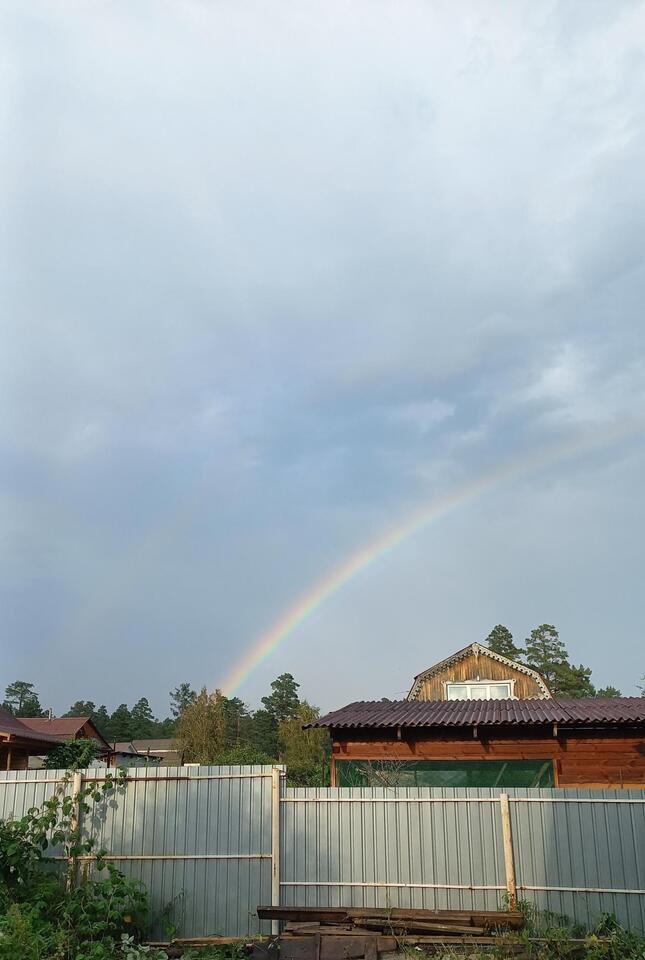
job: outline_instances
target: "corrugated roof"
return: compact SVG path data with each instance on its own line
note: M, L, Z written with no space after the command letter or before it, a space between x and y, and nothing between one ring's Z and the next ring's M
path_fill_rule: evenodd
M178 749L176 742L173 738L150 738L146 739L133 739L132 743L138 751L144 753L148 750L153 752L156 751L176 752Z
M23 718L22 722L31 729L37 732L45 733L62 741L75 737L85 724L89 723L98 734L105 747L109 749L109 744L96 727L89 715L84 717L53 717Z
M486 725L556 723L561 724L622 724L645 723L645 696L631 698L487 700L415 701L359 701L327 714L306 726L311 727L358 728L467 726Z
M9 734L12 737L38 744L56 744L60 743L60 738L41 732L31 729L24 720L15 717L7 710L0 708L0 732Z
M76 734L90 718L88 717L66 717L56 718L40 717L38 718L23 718L22 722L31 729L35 731L51 734L52 736L66 738Z

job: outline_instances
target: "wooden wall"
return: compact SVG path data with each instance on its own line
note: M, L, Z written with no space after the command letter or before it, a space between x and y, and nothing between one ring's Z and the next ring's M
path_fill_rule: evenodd
M352 731L356 739L345 736L345 731L333 732L332 759L332 785L335 785L335 762L339 760L379 761L390 760L521 760L553 759L556 786L611 788L624 787L645 787L645 731L632 731L628 734L617 731L558 731L558 736L553 736L553 728L540 728L520 735L516 729L507 728L492 732L479 729L476 736L472 728L460 732L418 733L403 729L400 741L391 731Z
M0 747L0 770L25 770L28 768L29 756L28 752L25 748L9 743L3 743Z
M544 697L544 691L532 677L514 668L508 666L488 656L471 654L444 669L439 673L421 682L420 689L413 699L422 700L445 700L444 682L458 682L482 680L501 681L515 679L514 696L521 699L527 698Z

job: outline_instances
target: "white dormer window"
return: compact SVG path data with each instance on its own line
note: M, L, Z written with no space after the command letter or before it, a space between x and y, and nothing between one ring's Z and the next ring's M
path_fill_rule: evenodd
M451 700L496 700L513 698L513 692L514 680L507 681L469 681L461 683L445 683L446 699Z

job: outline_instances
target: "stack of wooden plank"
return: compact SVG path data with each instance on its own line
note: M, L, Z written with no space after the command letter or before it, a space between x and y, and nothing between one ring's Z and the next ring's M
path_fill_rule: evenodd
M401 943L473 942L490 943L497 932L522 929L524 918L519 912L337 907L331 908L303 907L258 907L258 915L261 919L282 921L284 925L278 944L273 943L273 949L279 945L281 960L357 960L362 957L373 960L380 954L396 950ZM261 960L260 953L268 951L266 946L258 949L257 960Z

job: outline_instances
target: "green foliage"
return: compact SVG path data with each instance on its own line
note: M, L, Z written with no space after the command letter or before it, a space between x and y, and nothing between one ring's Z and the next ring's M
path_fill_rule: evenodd
M614 915L608 914L601 915L593 928L589 931L566 916L548 911L539 911L531 902L520 900L516 908L525 915L525 927L520 933L500 935L500 945L494 949L493 955L501 959L511 956L520 956L526 960L596 960L642 960L645 956L645 939L638 933L627 930L618 923ZM501 909L508 909L508 900L505 895L502 899Z
M45 759L44 766L49 769L78 769L90 766L91 762L101 755L101 747L98 741L92 738L69 739L50 752Z
M214 762L214 758L223 752L227 746L227 713L224 701L226 699L218 689L211 694L204 687L197 696L195 702L186 707L180 718L176 738L179 747L186 761L207 764Z
M299 706L295 717L281 722L278 729L278 736L281 760L286 764L288 782L289 786L322 786L328 784L328 757L330 752L329 731L315 729L303 731L303 725L315 720L320 714L320 710L303 700Z
M300 702L297 691L300 685L294 679L290 673L284 673L271 683L271 694L262 698L262 702L269 716L278 724L296 717Z
M251 742L257 750L273 757L277 759L279 750L278 743L278 725L276 721L266 709L259 709L253 713L251 731Z
M268 765L275 762L275 757L272 757L259 751L251 744L240 744L215 756L213 762L218 765Z
M197 697L196 691L191 688L190 684L186 682L181 682L170 694L171 713L175 718L179 718L187 707L194 703Z
M94 839L82 835L76 821L76 809L83 813L92 813L92 804L102 804L124 779L124 774L108 774L104 782L91 783L73 798L67 790L70 777L65 778L52 796L39 807L31 808L21 819L0 820L0 960L114 960L115 956L126 960L146 955L157 960L163 960L164 954L139 948L135 942L143 931L148 915L147 894L139 882L124 875L105 859L105 851L94 851ZM50 851L55 850L71 863L78 856L93 857L93 870L77 884L73 865L63 877L52 871Z
M613 686L607 686L599 689L595 692L594 696L598 698L618 698L622 696L621 691Z
M589 697L594 695L595 691L590 679L591 669L582 665L577 666L571 665L565 644L560 638L557 630L552 624L542 624L531 631L530 635L525 642L526 663L542 675L553 695L565 697Z
M62 716L67 717L93 717L97 711L93 701L76 700L72 705L68 711ZM99 709L105 710L105 706Z
M42 716L44 712L40 704L38 696L35 690L34 684L23 681L15 681L7 686L5 690L5 698L2 707L18 717L38 717Z
M505 626L501 624L497 624L491 631L484 641L484 643L489 649L498 654L512 660L518 660L522 655L524 651L515 644L511 631Z

